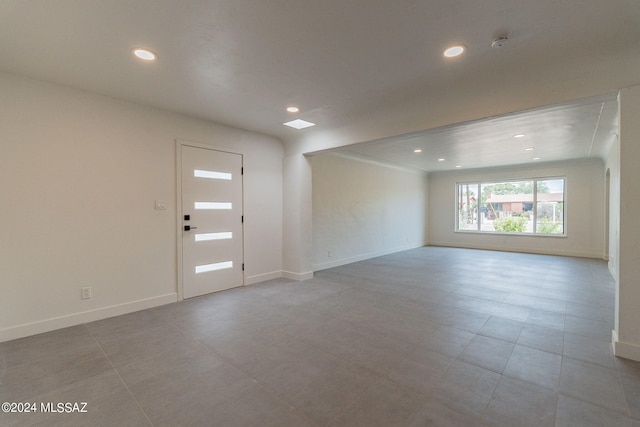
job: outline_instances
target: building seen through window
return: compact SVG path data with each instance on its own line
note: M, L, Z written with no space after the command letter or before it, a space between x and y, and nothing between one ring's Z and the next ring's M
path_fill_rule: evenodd
M496 182L483 182L457 183L457 189L456 230L495 233L515 233L549 235L565 235L565 218L564 211L565 189L565 178L540 178L527 180Z

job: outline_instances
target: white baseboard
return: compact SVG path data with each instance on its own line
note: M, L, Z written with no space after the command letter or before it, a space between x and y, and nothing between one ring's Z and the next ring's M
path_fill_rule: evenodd
M640 345L623 342L619 341L617 333L614 329L612 332L612 343L613 351L615 356L636 361L640 361Z
M386 250L368 253L346 258L337 259L326 262L315 264L312 267L314 271L319 271L340 266L373 258L417 248L425 246L427 243L415 243Z
M535 254L544 255L551 255L586 258L593 258L600 259L602 258L601 254L595 253L547 249L527 248L521 247L501 246L482 244L452 243L453 242L429 242L428 246L461 248L498 251L503 251Z
M308 280L313 278L313 271L301 273L296 273L288 271L282 271L282 277L288 279L297 281L301 281Z
M249 276L246 278L245 285L250 285L258 283L269 280L277 279L283 277L283 271L280 270L272 272L259 274L257 275Z
M129 313L172 303L178 300L177 293L172 293L155 297L97 309L39 321L15 326L0 330L0 342L12 340L81 324L91 322Z

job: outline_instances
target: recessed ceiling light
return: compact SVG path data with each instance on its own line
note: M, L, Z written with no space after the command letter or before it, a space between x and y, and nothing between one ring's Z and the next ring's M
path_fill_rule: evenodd
M535 149L535 147L528 147L523 149L526 151L534 151Z
M463 166L459 165L456 165L455 168L460 168Z
M532 160L538 161L536 160L541 160L541 158L539 157L534 157Z
M422 151L422 149L416 149L415 148L414 153L421 153Z
M285 110L291 113L295 113L299 112L299 108L295 106L288 106Z
M297 129L303 129L309 127L316 125L315 124L304 120L298 119L284 123L283 124L290 127Z
M154 52L147 49L139 48L134 48L132 51L135 56L143 60L148 61L153 61L157 59L158 55Z
M525 136L525 134L518 134L514 135L514 138L521 138Z
M440 158L436 160L438 160L438 162L442 162L446 160L444 158Z
M456 45L446 49L444 52L444 56L447 57L455 57L460 55L464 52L465 48L463 45Z

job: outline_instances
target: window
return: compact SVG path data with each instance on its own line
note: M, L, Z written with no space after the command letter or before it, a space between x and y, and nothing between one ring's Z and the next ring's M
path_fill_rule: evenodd
M456 231L465 231L499 233L514 233L544 235L565 235L564 214L565 178L540 178L527 180L496 182L480 182L458 183L456 191Z

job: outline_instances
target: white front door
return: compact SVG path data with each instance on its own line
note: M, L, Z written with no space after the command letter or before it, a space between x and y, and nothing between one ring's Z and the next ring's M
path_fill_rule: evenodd
M208 149L181 145L181 195L182 271L183 297L188 298L236 287L243 285L242 162L242 155Z

